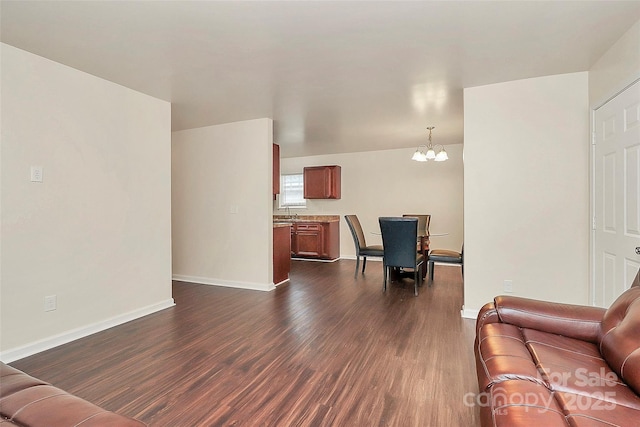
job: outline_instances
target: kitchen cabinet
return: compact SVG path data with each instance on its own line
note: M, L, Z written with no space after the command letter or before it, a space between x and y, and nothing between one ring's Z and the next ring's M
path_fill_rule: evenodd
M291 230L291 246L292 256L303 258L328 259L335 259L339 258L339 246L340 242L339 229L339 222L335 221L333 222L295 222Z
M289 279L290 266L291 262L291 225L277 224L279 225L273 227L273 281L276 285L286 281Z
M279 145L273 143L273 168L272 166L273 174L273 194L275 200L275 195L280 193L280 150Z
M304 257L314 257L319 258L324 251L323 248L323 234L322 224L318 223L298 223L294 225L294 234L292 240L293 245L292 250L295 256Z
M341 199L341 167L337 165L331 166L322 166L306 167L303 169L304 179L304 199Z

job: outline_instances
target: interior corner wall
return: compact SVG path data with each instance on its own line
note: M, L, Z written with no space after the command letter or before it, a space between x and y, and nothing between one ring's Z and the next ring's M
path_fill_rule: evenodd
M465 138L464 149L465 173L464 177L465 235L465 311L473 314L497 295L504 294L504 280L512 280L514 295L568 303L587 304L589 292L589 156L590 150L588 94L588 73L582 72L515 81L464 89Z
M343 216L347 214L357 214L365 233L367 244L381 244L381 236L372 232L379 232L378 216L400 216L406 213L432 214L430 229L432 233L449 233L444 236L431 237L431 247L456 250L460 250L463 239L463 173L462 144L446 145L449 160L444 162L417 162L410 160L416 147L399 149L286 158L281 159L281 174L302 173L305 166L331 165L336 164L341 166L341 200L307 200L307 209L290 211L302 215L340 215L340 257L356 259L353 239ZM278 203L274 201L274 214L284 214L278 207Z
M608 50L592 67L589 71L589 91L590 107L596 108L629 85L640 78L640 19L612 46Z
M272 201L272 159L273 123L270 118L245 121L172 132L172 193L173 267L174 279L198 283L261 290L273 290L272 227L271 209Z
M171 291L170 104L5 44L0 44L1 74L1 266L0 288L1 302L0 350L4 361L44 349L174 304ZM30 166L43 167L43 182L30 182ZM54 295L57 300L57 310L44 312L44 297Z

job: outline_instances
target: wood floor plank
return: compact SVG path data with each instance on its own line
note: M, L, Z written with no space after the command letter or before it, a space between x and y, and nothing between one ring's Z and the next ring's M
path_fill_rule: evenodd
M344 259L334 263L292 261L291 281L269 293L174 282L174 307L12 363L16 367L108 409L140 419L152 426L421 426L479 426L478 409L464 405L464 394L477 392L473 354L474 322L460 317L463 288L459 266L437 266L433 286L422 285L418 297L413 297L413 281L397 278L383 294L381 263L370 262L366 274L353 278L354 261Z

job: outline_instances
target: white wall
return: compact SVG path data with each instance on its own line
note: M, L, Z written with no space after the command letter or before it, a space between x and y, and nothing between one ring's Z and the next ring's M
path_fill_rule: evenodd
M503 294L503 280L513 280L514 295L579 304L588 304L589 216L589 140L588 77L586 72L535 78L464 89L465 136L464 153L465 159L464 196L465 216L465 308L470 316L496 295Z
M589 71L589 92L590 106L594 109L636 80L640 78L640 21L638 21L599 59Z
M175 279L200 283L263 290L273 289L272 232L271 208L272 204L272 131L273 124L271 118L246 121L173 132L172 140L173 273Z
M1 43L2 76L1 217L1 341L2 359L7 361L24 356L173 304L171 293L170 104ZM30 165L44 167L44 183L30 183ZM43 312L44 296L57 295L57 311Z
M417 162L410 160L415 148L290 158L282 158L281 165L281 174L301 173L305 166L337 164L341 166L342 192L340 200L307 200L307 209L291 211L306 215L324 214L340 215L341 257L355 259L355 249L352 237L343 216L347 214L357 214L363 227L368 244L381 244L381 237L370 232L379 232L378 216L400 216L404 213L432 214L430 232L448 232L448 236L431 238L431 247L459 250L462 244L463 204L463 179L462 144L445 146L450 160L443 162ZM278 204L274 202L274 214L283 214L278 209ZM437 127L433 134L434 143L437 143Z

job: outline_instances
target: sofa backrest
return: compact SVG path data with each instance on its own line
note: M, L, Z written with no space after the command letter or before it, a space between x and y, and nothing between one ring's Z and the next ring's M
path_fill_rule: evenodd
M601 322L599 341L600 351L606 361L625 383L633 389L636 394L640 394L640 270L634 280L632 286L617 299L605 313Z

